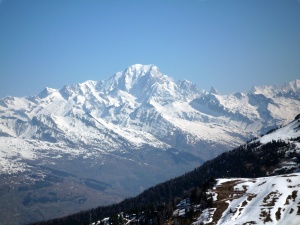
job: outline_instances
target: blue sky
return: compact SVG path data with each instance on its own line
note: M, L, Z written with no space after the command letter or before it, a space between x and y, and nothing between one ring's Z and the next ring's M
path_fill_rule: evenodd
M155 64L163 73L173 77L175 81L186 79L196 84L199 88L209 90L212 85L222 93L229 93L237 91L248 92L253 85L280 84L300 78L300 1L294 0L127 0L0 0L0 97L36 95L45 87L60 88L67 84L72 84L92 80L103 80L133 64Z

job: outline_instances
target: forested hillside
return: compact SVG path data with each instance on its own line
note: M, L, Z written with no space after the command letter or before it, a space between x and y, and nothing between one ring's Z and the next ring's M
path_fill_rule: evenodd
M215 178L237 177L246 178L252 178L280 174L290 173L299 169L300 158L299 149L299 137L299 136L283 140L279 139L262 144L259 139L250 141L246 144L227 152L223 153L214 159L206 162L201 166L190 172L150 188L139 195L137 197L126 199L120 203L105 207L100 207L68 216L63 218L34 223L36 225L45 225L58 224L62 225L77 224L88 224L96 221L100 221L106 217L116 218L121 212L147 215L143 220L145 224L162 224L172 217L172 213L178 203L183 199L187 199L194 203L200 203L202 210L212 204L210 197L206 195L208 188L212 186ZM293 132L298 132L300 120L298 115L292 125ZM117 219L111 224L117 224L122 223L122 220ZM271 136L274 130L266 134Z

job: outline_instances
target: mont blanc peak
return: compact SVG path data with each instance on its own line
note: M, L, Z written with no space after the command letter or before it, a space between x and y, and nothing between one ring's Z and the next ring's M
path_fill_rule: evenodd
M172 78L164 74L159 70L157 66L153 65L147 65L135 64L125 69L124 71L116 73L116 74L104 81L104 90L109 93L119 91L124 91L129 93L141 101L148 101L152 97L165 97L176 96L176 92L178 88L176 84Z
M105 90L110 91L114 91L112 90L118 89L129 92L141 79L163 76L156 66L152 65L146 65L136 64L131 66L130 66L123 71L122 72L118 72L106 80L105 81L104 80Z

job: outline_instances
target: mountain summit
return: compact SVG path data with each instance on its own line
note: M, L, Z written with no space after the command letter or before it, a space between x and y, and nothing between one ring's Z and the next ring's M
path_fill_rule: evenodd
M145 65L137 64L127 68L123 72L119 72L114 75L108 79L103 82L103 88L106 92L111 93L118 91L124 91L129 93L140 101L149 101L153 97L158 97L167 99L170 98L178 98L183 97L179 94L183 92L180 82L177 85L172 78L167 76L160 72L157 66L153 65ZM196 89L194 91L190 90L191 94L197 95L202 92Z
M105 90L111 91L117 88L124 91L131 92L131 89L146 88L156 83L163 83L167 81L173 81L172 79L162 74L156 66L152 65L146 65L136 64L134 65L129 67L122 72L119 72L105 81L104 80L105 86Z
M194 84L185 80L176 82L170 77L161 73L156 66L135 64L103 81L89 81L72 85L67 85L60 89L45 88L42 92L35 96L19 98L15 97L7 97L0 100L0 173L8 177L2 184L10 184L16 177L24 183L41 185L47 189L33 195L29 193L27 187L20 186L20 194L24 200L24 204L42 204L38 199L55 199L51 194L51 185L58 183L73 187L71 191L73 197L59 204L73 205L67 210L81 210L99 205L99 201L105 204L115 202L127 196L131 196L152 185L183 173L221 153L239 145L245 141L268 130L285 124L294 118L300 111L299 81L293 81L290 85L257 87L249 93L236 93L224 95L203 91ZM83 193L85 201L76 199L79 193ZM64 189L57 189L56 195L64 195ZM66 176L57 178L58 174ZM99 196L90 198L86 196ZM46 217L52 217L49 213Z

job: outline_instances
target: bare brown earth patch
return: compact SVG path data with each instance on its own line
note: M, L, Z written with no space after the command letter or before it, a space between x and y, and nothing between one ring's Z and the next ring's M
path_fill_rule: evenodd
M280 220L281 218L281 208L279 207L275 214L276 218L276 220Z
M243 190L246 192L247 191L249 186L247 185L242 185Z
M280 177L292 177L299 176L295 174L291 174L289 175L283 175Z
M239 208L239 214L240 216L244 208L248 203L247 200L244 200L241 206L241 208Z
M266 183L266 181L263 182L257 185L260 186Z
M258 195L256 194L249 194L247 198L247 201L250 201Z
M293 186L289 185L288 188L293 188L300 187L300 184L296 185Z
M264 198L263 203L261 206L275 206L275 203L279 198L282 194L277 192L273 192L275 191L271 192Z
M260 218L264 223L269 222L273 222L273 220L271 218L271 211L270 213L271 209L269 208L262 208L261 211L260 217L262 218Z
M246 206L248 202L246 200L242 203L242 207L245 207Z
M291 195L288 195L286 199L286 201L284 205L286 205L290 204L290 201L292 197Z
M211 221L219 221L224 211L228 208L228 203L225 201L231 201L240 197L246 192L246 188L243 188L243 190L234 190L234 186L235 186L240 183L241 183L245 182L240 180L236 180L234 181L229 181L217 186L215 191L217 194L217 201L214 202L214 208L216 208L216 210L213 216L213 220ZM214 222L210 223L207 224L211 225L214 224L212 223Z
M296 198L297 196L297 192L299 191L295 190L292 192L292 197L294 202Z

